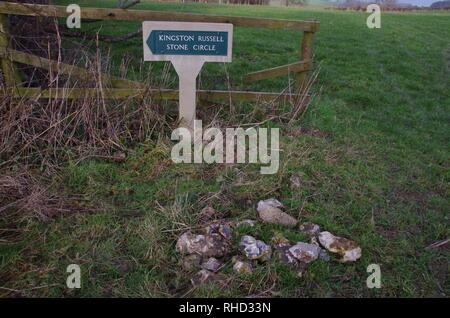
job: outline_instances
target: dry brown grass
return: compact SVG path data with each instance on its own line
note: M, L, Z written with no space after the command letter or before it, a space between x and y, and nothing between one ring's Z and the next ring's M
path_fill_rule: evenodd
M11 173L0 176L0 219L4 220L13 219L17 222L21 222L25 220L29 217L35 217L42 221L47 222L51 221L51 218L62 213L91 211L90 208L80 206L76 197L68 197L52 189L52 183L45 182L45 178L33 176L31 172L23 172L21 173Z

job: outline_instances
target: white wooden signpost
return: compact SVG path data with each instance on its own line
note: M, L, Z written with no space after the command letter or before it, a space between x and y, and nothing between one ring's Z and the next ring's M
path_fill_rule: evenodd
M233 25L224 23L200 23L180 22L146 21L143 24L144 61L171 61L179 77L179 117L188 127L192 127L195 119L196 97L196 79L205 61L206 62L231 62L232 56Z

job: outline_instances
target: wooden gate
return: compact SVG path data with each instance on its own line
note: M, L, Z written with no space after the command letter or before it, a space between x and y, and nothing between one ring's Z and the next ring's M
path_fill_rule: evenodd
M104 83L110 83L111 88L55 88L47 89L22 87L19 73L15 63L20 63L64 74L71 74L85 79L93 75L86 69L15 50L10 45L8 22L8 14L43 17L69 17L65 6L22 4L7 2L0 2L0 51L1 65L7 86L6 94L13 97L52 98L83 98L91 95L95 96L101 91L103 98L119 99L133 97L137 98L147 96L157 99L178 99L178 90L172 89L152 89L139 82L129 80L102 73L97 74ZM81 14L81 19L91 19L133 21L172 21L195 22L230 23L237 27L249 27L286 30L302 31L303 35L300 41L300 60L294 63L263 70L247 74L244 78L248 83L298 72L296 79L297 89L300 90L307 79L307 72L312 69L312 46L314 33L319 30L320 23L316 21L309 21L214 15L142 10L134 10L82 7ZM287 101L298 94L292 94L269 92L202 90L197 90L197 98L206 101L228 100L237 101L265 101L280 100ZM5 92L0 92L0 96L4 96Z

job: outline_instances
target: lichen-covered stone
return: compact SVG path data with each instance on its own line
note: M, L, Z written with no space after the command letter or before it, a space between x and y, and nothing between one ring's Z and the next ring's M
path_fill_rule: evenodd
M247 262L238 260L234 263L233 270L236 272L240 274L248 275L252 274L253 270L251 264Z
M258 240L251 236L242 236L239 246L247 258L253 260L258 260L265 261L269 260L271 255L272 251L271 247L262 241Z
M218 222L219 223L215 223L208 225L205 229L205 233L208 234L218 234L228 240L231 240L232 236L232 230L230 226L226 224Z
M262 200L258 202L257 211L265 206L270 206L278 208L283 208L284 206L281 202L276 199L272 198L264 200Z
M283 206L282 203L275 199L269 199L262 201L258 202L257 210L261 219L265 222L279 224L290 227L295 227L297 223L297 220L291 216L279 209Z
M353 241L349 239L341 237L335 236L329 232L325 231L319 234L319 240L320 244L326 248L329 252L335 253L341 256L340 262L353 262L361 257L361 248Z
M289 264L297 265L298 261L298 260L293 257L289 250L291 247L291 245L282 243L282 244L275 245L274 250L275 248L275 252L278 256L281 262Z
M301 225L300 224L300 229L301 233L302 233L310 238L315 237L320 233L320 226L311 222L306 222Z
M222 265L216 258L212 257L210 257L207 261L201 264L201 267L204 269L214 272L218 271Z
M176 245L176 249L179 253L184 254L198 254L202 256L209 257L222 257L228 254L231 250L231 246L227 240L219 234L214 233L202 235L202 234L197 235L190 232L186 232L179 238Z
M289 252L298 260L301 262L305 263L309 263L315 260L319 257L320 249L320 247L316 245L302 242L298 242L298 243L290 248L289 247Z

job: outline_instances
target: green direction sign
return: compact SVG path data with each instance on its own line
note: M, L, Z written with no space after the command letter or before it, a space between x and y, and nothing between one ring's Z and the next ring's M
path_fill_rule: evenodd
M228 32L208 31L165 30L164 30L152 30L146 42L152 53L156 55L197 55L220 56L227 56L228 52Z

